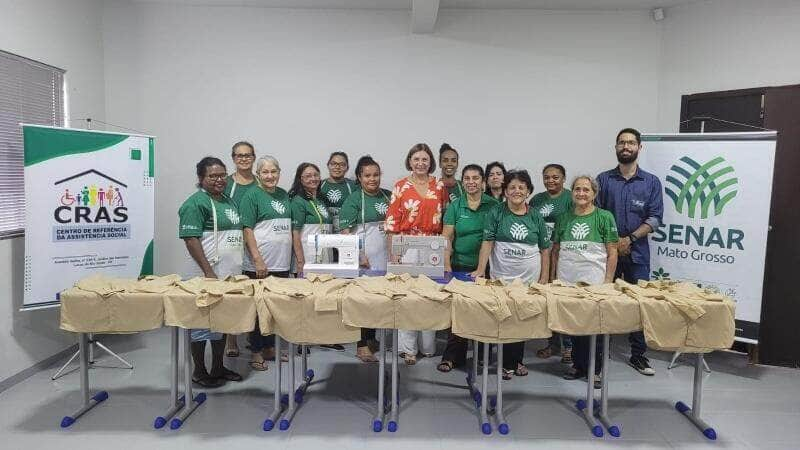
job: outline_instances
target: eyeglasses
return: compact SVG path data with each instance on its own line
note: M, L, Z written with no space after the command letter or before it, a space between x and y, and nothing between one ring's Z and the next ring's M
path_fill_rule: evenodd
M317 174L314 174L310 175L302 175L301 178L303 180L307 180L318 179L321 177Z
M616 145L614 146L617 148L623 148L627 145L632 147L636 147L640 144L635 140L629 140L627 141L618 141Z
M347 167L347 163L345 162L330 162L329 161L328 166L333 167L338 167L340 168Z
M247 154L234 154L233 157L235 159L252 159L256 156L253 154L249 153Z
M206 175L206 178L213 181L216 181L224 179L226 176L226 174L213 174L209 175Z

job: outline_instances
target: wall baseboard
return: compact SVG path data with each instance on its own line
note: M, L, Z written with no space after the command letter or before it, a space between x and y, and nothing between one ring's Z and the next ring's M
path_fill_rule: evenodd
M56 365L59 362L75 353L79 349L76 343L67 348L31 366L15 374L0 381L0 393L27 379L38 372Z

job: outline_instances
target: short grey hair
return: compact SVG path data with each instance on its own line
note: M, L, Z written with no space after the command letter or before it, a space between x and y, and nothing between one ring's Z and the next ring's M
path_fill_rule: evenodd
M593 191L595 195L599 195L599 185L595 178L589 175L578 175L573 181L571 186L572 190L574 190L576 182L582 179L587 180L590 184Z
M277 159L270 155L265 155L258 158L256 165L256 174L260 171L264 164L270 163L276 167L279 171L281 170L280 165Z

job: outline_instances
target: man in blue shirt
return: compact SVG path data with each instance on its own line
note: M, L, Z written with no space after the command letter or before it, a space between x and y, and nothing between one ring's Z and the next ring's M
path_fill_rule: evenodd
M648 234L653 232L661 224L663 216L663 202L661 182L656 176L639 168L637 163L638 155L642 148L640 133L632 128L625 128L618 133L615 144L616 154L619 163L617 167L600 174L596 177L601 189L596 201L599 207L611 211L615 218L619 236L618 252L619 256L615 277L634 284L639 280L649 280L650 268L650 252L648 240ZM631 354L629 364L642 374L652 376L655 372L644 355L647 349L643 333L639 331L630 334Z

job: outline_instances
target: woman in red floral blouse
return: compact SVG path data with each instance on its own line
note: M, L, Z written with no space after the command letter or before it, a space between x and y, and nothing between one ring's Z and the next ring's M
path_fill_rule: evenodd
M447 199L447 192L442 182L430 175L436 170L436 164L431 150L427 144L421 143L413 146L408 152L405 163L406 169L412 173L395 183L385 221L385 228L389 241L388 249L391 249L391 238L393 234L424 235L439 235L442 230L442 217ZM433 356L435 352L435 331L415 331L399 330L399 353L408 365L416 364L416 356L420 347L424 356ZM421 334L421 346L417 344ZM390 258L396 257L390 254Z

